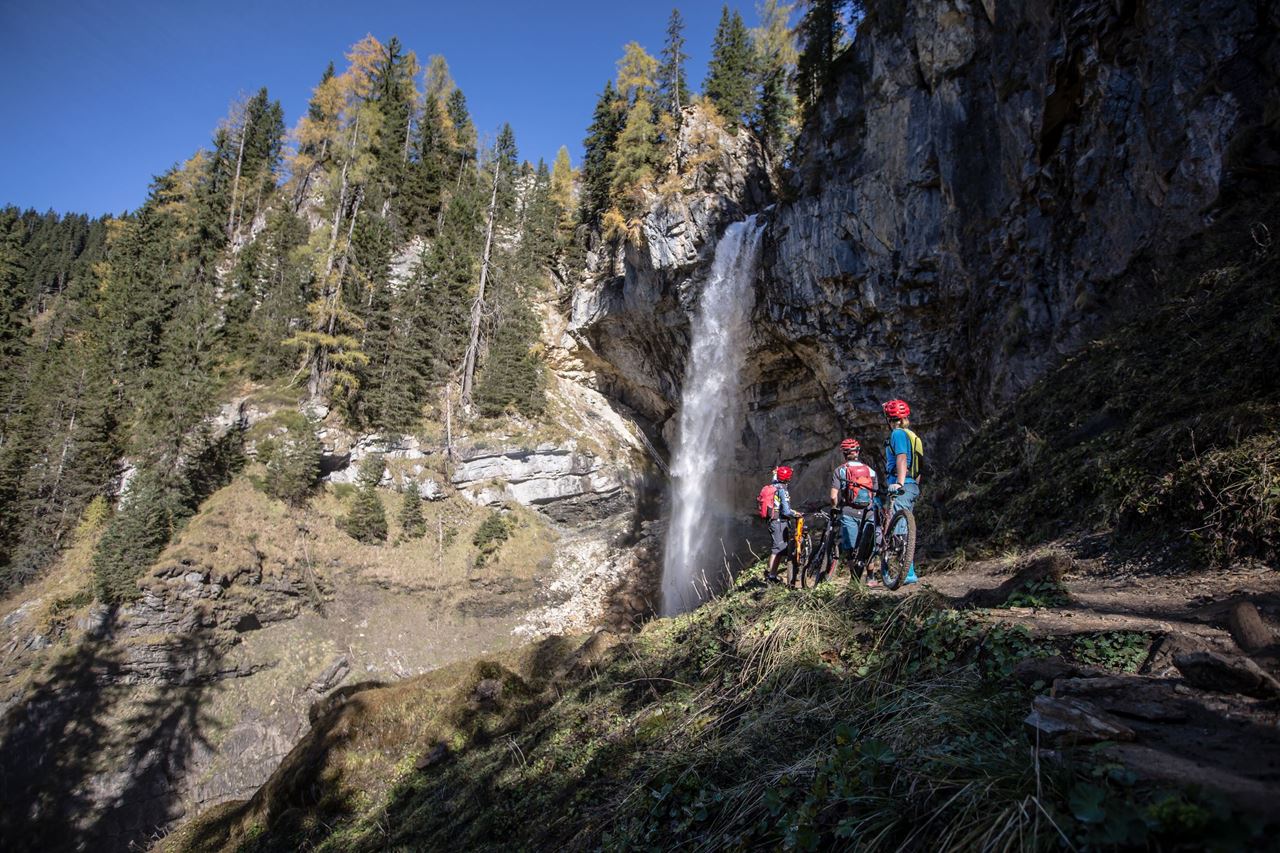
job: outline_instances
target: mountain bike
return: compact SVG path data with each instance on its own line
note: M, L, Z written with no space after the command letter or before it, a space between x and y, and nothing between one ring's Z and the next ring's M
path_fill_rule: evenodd
M839 532L838 511L828 505L818 510L805 515L812 521L824 517L827 525L818 533L813 532L814 525L810 523L807 543L808 551L800 565L800 588L814 586L827 578L839 561Z
M844 509L829 508L830 518L828 536L830 542L825 560L814 564L820 570L819 581L831 576L842 563L849 569L851 581L860 582L878 553L880 537L877 525L879 520L877 511L873 503L865 507L847 507L853 514L858 532L855 549L852 553L845 553L841 540Z
M792 542L789 578L788 582L790 586L795 587L798 578L802 588L804 584L804 568L809 560L813 545L813 539L811 530L807 529L806 520L811 519L812 515L802 514L795 518L792 533Z
M914 560L917 531L915 518L911 510L888 503L890 509L880 510L873 504L861 509L856 515L859 534L855 553L844 555L840 537L842 510L832 507L825 508L826 528L814 536L810 524L810 553L801 570L801 586L815 585L831 576L842 562L848 566L852 581L858 582L868 573L868 569L878 558L882 583L891 591L901 587ZM902 532L887 534L901 526ZM887 498L887 492L879 496Z

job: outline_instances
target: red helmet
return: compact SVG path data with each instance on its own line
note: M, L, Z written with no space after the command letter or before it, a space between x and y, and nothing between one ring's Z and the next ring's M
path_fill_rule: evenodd
M792 478L793 472L791 467L783 465L785 466L778 466L776 470L776 478L781 482L787 482Z
M908 405L905 401L899 399L895 399L882 404L882 409L887 417L895 420L909 417L910 413L910 409Z
M860 444L855 438L846 438L841 443L840 447L842 451L849 452L856 452L860 451Z

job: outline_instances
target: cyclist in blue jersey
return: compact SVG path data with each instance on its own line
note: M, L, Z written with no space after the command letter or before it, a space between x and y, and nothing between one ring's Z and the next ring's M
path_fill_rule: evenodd
M920 493L919 485L924 463L923 447L919 438L910 428L910 407L904 400L894 399L883 404L882 408L892 431L885 445L885 457L887 491L892 501L892 507L902 507L913 510L914 504ZM905 579L906 584L918 583L914 562ZM905 522L900 522L894 533L906 533Z

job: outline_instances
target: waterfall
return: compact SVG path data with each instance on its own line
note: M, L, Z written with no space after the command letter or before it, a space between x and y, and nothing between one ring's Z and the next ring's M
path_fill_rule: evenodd
M672 510L664 558L662 593L662 615L675 615L698 605L705 598L709 585L723 578L723 554L721 542L731 510L726 510L729 477L726 467L739 441L742 421L740 375L745 357L749 316L753 307L761 231L754 218L730 225L717 245L709 279L703 288L691 327L690 355L684 382L672 468Z

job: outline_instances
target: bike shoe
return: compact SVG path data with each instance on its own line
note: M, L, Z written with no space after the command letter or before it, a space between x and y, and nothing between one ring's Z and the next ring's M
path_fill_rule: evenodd
M914 565L909 571L904 581L904 585L913 584L918 583L918 578L915 572Z

